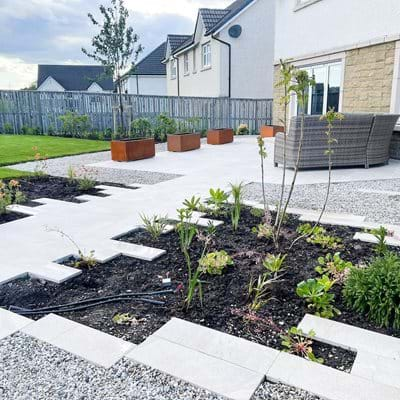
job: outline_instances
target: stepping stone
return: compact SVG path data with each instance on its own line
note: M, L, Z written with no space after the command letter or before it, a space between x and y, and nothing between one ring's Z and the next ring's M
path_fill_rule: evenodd
M264 379L264 374L252 371L248 369L175 343L156 336L151 336L145 341L127 354L127 358L151 367L182 380L233 400L249 400L257 388Z
M400 389L400 383L399 379L400 375L400 360L396 360L375 354L369 353L365 351L359 351L357 355L350 374L365 378L372 381L381 383L395 387Z
M89 195L80 195L75 197L77 200L86 202L100 200L105 198L101 196Z
M112 243L110 245L113 250L119 254L147 261L152 261L157 258L165 254L166 252L165 250L149 247L141 245L124 242L118 241L111 241Z
M400 360L400 339L345 324L311 315L307 313L298 326L304 332L308 332L313 329L316 332L315 339L319 341L353 351L372 352L377 355L393 359Z
M267 378L273 382L286 384L307 391L324 399L331 400L396 400L400 399L400 390L394 387L375 382L322 365L287 353L281 352L278 357L267 373Z
M29 272L29 276L33 278L46 280L57 283L61 283L79 275L83 272L79 269L67 266L52 262L44 266L40 267L36 267L33 272Z
M248 369L263 374L268 369L279 354L277 350L266 347L259 344L192 323L176 318L172 318L169 322L164 325L157 331L153 335L177 344L208 355Z
M53 314L49 314L41 319L22 328L21 332L71 353L101 367L109 368L123 357L128 352L133 349L135 345L94 329Z
M0 307L0 340L18 331L29 324L34 323L31 319L21 316L17 314L4 309Z
M375 245L378 241L375 237L374 235L368 233L362 232L358 232L354 235L353 239L369 243L374 243ZM386 236L385 241L386 239L386 244L390 246L400 246L400 240L397 235L398 235L398 232L396 232L394 237L390 236Z
M321 224L327 224L344 226L359 227L363 227L365 219L365 216L359 216L347 214L325 213L324 214L320 221ZM320 213L307 213L301 215L299 219L300 221L304 221L317 222L319 218Z

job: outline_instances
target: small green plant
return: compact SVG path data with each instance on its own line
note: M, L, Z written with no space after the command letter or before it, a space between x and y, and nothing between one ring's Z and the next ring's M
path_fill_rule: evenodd
M378 256L382 256L388 252L388 249L386 241L386 236L388 236L388 231L385 227L381 226L379 228L371 229L370 232L377 240L377 242L375 246L374 247L374 251Z
M343 247L341 243L342 242L340 238L333 236L327 235L325 228L318 226L312 226L308 223L298 225L297 229L297 233L306 237L306 241L309 243L321 246L322 248L326 248L334 250L338 249Z
M237 129L236 132L237 135L248 135L249 133L250 132L247 124L240 124Z
M64 115L60 116L59 118L62 123L61 129L62 133L66 136L79 137L83 137L84 133L86 133L90 128L90 120L88 115L80 115L75 112L71 111L67 111Z
M222 190L218 188L216 189L212 189L212 187L209 191L210 197L207 202L211 207L212 212L216 215L220 215L223 211L223 209L229 197L229 194Z
M77 175L75 168L71 165L69 165L67 172L67 178L69 183L72 184L76 181Z
M47 175L47 156L41 154L38 147L36 146L32 147L32 149L34 151L34 155L35 165L33 173L34 173L34 176L39 177Z
M203 255L199 261L199 268L202 273L206 273L210 275L221 275L226 267L233 265L233 261L226 251L222 250L220 251L213 252Z
M238 228L241 214L242 205L243 189L243 184L242 181L239 185L230 184L231 188L231 192L233 199L233 204L231 208L231 217L232 227L235 232Z
M275 278L278 276L279 272L281 272L284 266L284 262L287 256L288 255L283 255L279 254L275 256L270 254L263 260L263 265L268 271L272 273Z
M19 181L11 179L7 184L0 179L0 215L7 213L7 206L14 204L18 204L23 203L26 199L26 197L20 189L20 185Z
M193 196L189 199L185 199L183 203L183 206L187 209L191 211L195 211L199 209L201 205L201 201L200 197Z
M392 252L385 252L384 254L375 258L365 267L355 267L351 268L343 289L343 293L347 306L364 315L380 326L389 327L396 329L400 329L400 256Z
M324 257L319 257L318 260L319 265L314 269L321 275L327 274L331 278L338 282L343 282L347 272L353 265L351 262L345 261L342 259L339 252L336 252L333 256L330 252Z
M267 304L270 299L270 289L274 281L275 280L271 278L269 273L265 273L258 276L257 280L251 277L248 287L248 296L251 301L249 307L251 311L257 311L261 309L265 304Z
M253 207L252 209L251 207L250 214L253 216L257 218L262 218L264 214L264 211L260 208Z
M254 227L252 229L252 233L256 234L258 238L271 239L273 236L273 227L269 224L265 223L261 223Z
M335 295L329 292L335 282L335 281L329 279L328 275L323 275L322 277L300 282L297 286L296 293L301 298L305 299L308 304L308 308L315 311L315 315L328 319L340 314L340 311L333 306Z
M75 180L77 183L78 189L83 191L87 191L93 189L96 185L96 181L94 175L95 175L95 171L87 167L83 166L82 166L77 170L75 172Z
M311 330L306 336L302 330L296 327L292 327L285 333L281 334L281 343L284 348L284 351L321 364L324 362L323 358L317 358L314 353L312 348L313 342L312 338L315 336L315 332Z
M168 218L155 215L151 217L149 217L144 214L140 214L140 217L143 223L143 227L151 236L154 240L157 240L165 230L166 226L168 225L167 223L167 219Z
M113 322L118 325L131 325L131 324L134 319L134 318L131 314L127 313L117 313L112 319Z

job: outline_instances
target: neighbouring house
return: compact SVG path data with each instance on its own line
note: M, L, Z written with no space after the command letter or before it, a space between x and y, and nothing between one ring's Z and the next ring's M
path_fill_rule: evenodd
M273 93L273 80L275 0L237 0L225 9L199 9L193 35L169 35L167 39L167 45L165 62L167 70L167 91L169 96L190 96L252 98L271 98Z
M127 73L122 78L122 84L123 92L130 94L150 95L154 95L167 96L166 67L162 61L164 60L166 52L166 42L164 42L140 61Z
M307 108L308 114L323 114L331 107L343 112L400 112L400 24L400 2L395 0L280 0L276 4L276 26L275 53L275 82L279 81L279 59L290 59L297 67L305 69L315 76L316 85L310 93ZM282 95L282 88L274 88L274 123L279 123L283 116L283 108L278 100ZM297 102L293 95L289 109L290 116L297 115Z
M114 86L112 76L106 74L103 66L85 65L38 65L38 72L37 91L52 91L56 92L69 91L80 91L96 93L109 93L114 91Z

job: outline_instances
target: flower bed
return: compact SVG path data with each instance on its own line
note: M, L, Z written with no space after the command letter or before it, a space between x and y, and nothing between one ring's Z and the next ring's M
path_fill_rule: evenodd
M296 218L290 217L285 227L281 252L287 254L284 270L279 280L272 285L268 300L257 312L249 312L248 286L251 277L256 277L264 270L261 261L268 253L274 254L275 250L271 241L256 236L251 229L261 221L248 207L242 211L241 223L235 233L231 228L229 215L219 216L226 223L218 227L210 251L225 250L232 258L234 264L227 267L222 275L202 276L204 296L202 309L197 298L187 312L182 307L187 277L187 271L176 231L161 236L153 240L147 231L139 230L121 238L120 240L165 249L168 253L152 263L126 257L119 257L105 264L95 266L89 270L85 269L82 274L71 281L58 285L35 280L22 280L10 283L0 289L0 306L14 305L31 309L73 302L85 299L124 293L156 291L161 289L161 278L171 277L174 293L157 297L165 305L156 305L134 300L99 305L85 310L63 313L66 317L136 343L141 342L170 319L175 316L282 350L281 334L299 323L305 314L310 312L305 301L296 294L297 283L317 276L315 269L318 257L326 255L329 251L317 245L301 241L292 249L288 249L291 240L297 236L296 229L299 223ZM343 227L327 227L329 234L340 237L344 246L341 252L342 258L355 264L367 261L373 254L372 246L365 243L352 241L355 229ZM342 313L334 318L342 322L383 333L400 337L400 332L376 326L365 317L347 308L342 297L342 284L336 284L332 291L335 296L335 305ZM334 347L315 342L313 348L316 356L324 358L325 364L348 371L354 360L354 354ZM202 243L196 238L193 243L191 253L194 260L200 259ZM119 320L112 317L127 313L133 318Z

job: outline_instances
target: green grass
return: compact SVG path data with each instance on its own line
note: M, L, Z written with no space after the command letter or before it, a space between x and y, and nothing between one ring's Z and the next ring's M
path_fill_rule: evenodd
M48 158L52 158L107 150L110 148L109 142L105 141L90 140L69 138L46 136L14 135L0 135L0 166L10 165L12 164L34 160L35 152L32 148L37 147L40 154Z
M31 175L31 173L24 171L17 170L8 168L0 168L0 179L16 178L20 178L22 177Z

